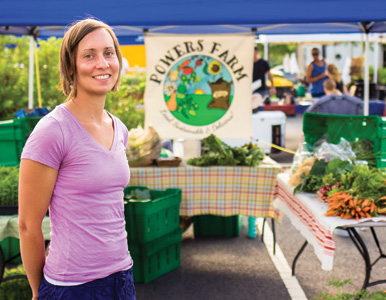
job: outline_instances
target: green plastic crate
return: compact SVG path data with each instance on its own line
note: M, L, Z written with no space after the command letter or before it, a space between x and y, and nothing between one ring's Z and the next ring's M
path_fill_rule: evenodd
M148 243L141 243L129 242L129 250L134 263L133 266L133 280L137 283L147 283L179 267L180 265L180 254L182 235L182 230L179 226L175 231L156 240Z
M36 117L31 117L23 118L0 122L0 166L15 166L20 164L20 158L23 148L28 137L38 122L41 118L41 115Z
M349 142L362 139L367 139L373 143L374 152L376 155L376 168L386 168L386 122L378 115L361 116L353 115L333 115L310 113L305 113L303 117L303 131L306 143L312 146L317 141L325 134L328 134L331 142L337 145L340 141L341 136Z
M239 236L241 230L243 225L243 219L241 215L231 216L202 215L193 217L194 226L194 236L221 236L234 237Z
M5 262L17 264L21 264L22 263L20 253L20 240L16 238L12 237L8 237L4 239L3 239L0 243L4 256L4 258ZM9 261L12 257L16 257L13 260Z
M157 239L167 234L174 232L179 226L179 217L181 198L181 189L167 189L163 191L157 190L150 190L151 200L146 202L138 200L131 200L125 201L125 209L126 229L128 233L128 240L139 243L146 243ZM147 187L136 187L126 187L124 191L125 196L130 194L131 191L136 189L147 190Z

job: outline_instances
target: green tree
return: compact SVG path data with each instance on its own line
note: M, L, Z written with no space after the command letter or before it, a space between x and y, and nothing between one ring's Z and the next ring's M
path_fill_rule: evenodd
M28 45L28 38L26 37L19 38L12 36L0 36L0 115L0 119L5 119L17 110L27 106L28 102Z
M0 36L0 120L14 119L14 113L18 110L28 107L29 65L29 37L17 37L10 35ZM124 124L129 128L137 127L139 125L143 125L144 117L144 110L137 105L143 103L143 98L146 82L146 75L143 73L133 75L126 75L122 77L120 88L117 92L108 94L106 102L106 109L121 119ZM37 53L42 103L42 106L52 109L64 101L66 97L61 93L59 65L59 52L62 39L52 37L47 40L39 40ZM34 72L34 107L38 107L38 95L36 77L36 66Z
M39 41L39 49L38 54L39 68L42 102L42 107L50 107L52 108L61 103L65 100L65 97L61 91L60 81L59 62L59 52L62 39L57 39L52 37L47 40ZM38 98L36 85L35 84L34 97L36 105L37 107L37 100Z
M0 119L9 119L14 117L14 112L28 106L29 78L29 37L18 37L10 35L0 36L0 68L3 72L0 72ZM60 82L58 66L58 56L61 39L51 38L46 41L39 41L39 46L37 51L42 101L42 106L54 107L63 101L64 97L60 91ZM38 107L38 97L36 79L36 66L34 69L34 106Z
M271 68L282 64L285 54L295 52L297 49L298 45L296 44L269 44L268 47L268 54L269 58L268 60L270 64ZM259 50L260 56L263 57L264 55L264 45L262 44L258 44L257 46Z

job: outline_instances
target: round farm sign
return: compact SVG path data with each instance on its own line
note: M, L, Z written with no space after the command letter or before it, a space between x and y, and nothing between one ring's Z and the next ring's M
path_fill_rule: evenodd
M186 124L197 126L208 125L220 119L228 110L232 102L234 90L231 74L223 63L215 58L205 55L191 55L178 61L172 66L167 75L164 82L164 98L168 109L176 119Z

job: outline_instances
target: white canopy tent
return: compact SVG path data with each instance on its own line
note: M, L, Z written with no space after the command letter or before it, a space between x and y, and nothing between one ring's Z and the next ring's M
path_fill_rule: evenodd
M375 61L379 57L378 45L381 41L386 43L386 35L379 33L350 33L342 34L336 33L338 34L300 34L278 35L259 35L255 42L264 43L264 57L268 59L268 43L325 43L348 42L365 42L364 60L365 64L364 69L365 73L363 77L367 80L364 80L364 115L369 115L369 58L368 60L369 46L370 42L376 43L375 50L376 48ZM377 61L374 65L374 82L377 82L378 65Z

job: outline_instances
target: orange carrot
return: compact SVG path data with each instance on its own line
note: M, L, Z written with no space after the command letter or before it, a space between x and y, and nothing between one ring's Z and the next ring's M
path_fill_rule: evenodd
M190 59L185 60L179 67L179 71L180 70L182 69L190 63Z

